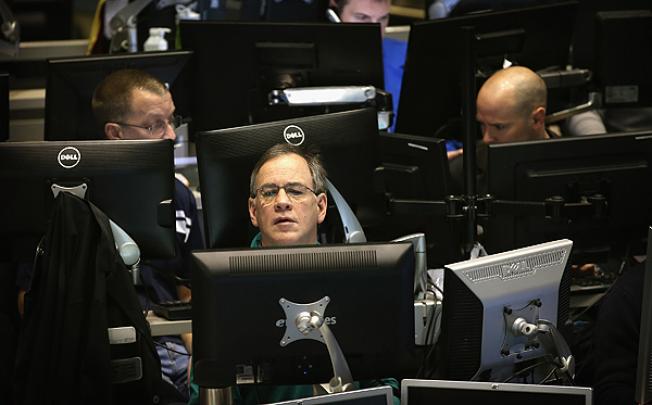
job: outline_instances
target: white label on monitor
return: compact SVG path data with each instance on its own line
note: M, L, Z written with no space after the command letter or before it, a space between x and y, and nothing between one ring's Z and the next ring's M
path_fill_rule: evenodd
M639 96L639 90L638 86L634 85L624 85L620 86L605 86L605 101L607 104L628 103L633 103L638 102Z
M254 374L254 369L252 365L240 364L236 366L236 384L251 384L255 383Z

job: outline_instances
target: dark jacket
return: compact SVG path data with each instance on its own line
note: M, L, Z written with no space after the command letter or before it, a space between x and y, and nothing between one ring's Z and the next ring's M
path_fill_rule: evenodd
M157 391L161 382L159 362L147 323L142 312L127 270L116 250L107 217L94 205L67 193L60 193L55 202L50 225L41 245L43 251L35 267L31 290L26 299L24 325L19 341L16 364L16 404L90 404L133 403L146 404L158 401ZM111 360L139 356L142 360L143 378L138 381L120 384L112 384ZM138 338L135 343L109 346L107 328L118 326L134 326Z

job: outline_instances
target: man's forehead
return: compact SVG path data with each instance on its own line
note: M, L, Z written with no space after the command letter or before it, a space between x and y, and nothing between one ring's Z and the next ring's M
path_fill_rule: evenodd
M173 112L168 110L174 110L175 107L169 92L166 92L163 96L143 89L137 88L132 90L131 97L131 106L133 111L143 114L154 115L167 115Z
M370 14L377 14L378 10L385 11L389 14L390 4L389 0L350 0L347 2L347 6L350 6L352 10L359 13Z
M304 158L293 153L288 153L273 158L264 163L261 167L257 176L257 182L260 184L282 180L285 182L304 182L311 179L311 173L308 164Z

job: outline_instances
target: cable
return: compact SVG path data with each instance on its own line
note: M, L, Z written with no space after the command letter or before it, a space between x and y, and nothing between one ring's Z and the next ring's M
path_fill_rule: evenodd
M554 374L558 378L556 375L556 371L558 370L558 367L552 367L551 370L538 384L545 384L550 377Z
M189 357L193 356L190 353L186 352L182 352L172 349L168 347L164 344L154 339L153 340L154 344L158 346L160 346L164 348L168 351L181 355Z
M524 368L513 374L502 382L505 383L509 382L515 378L527 373L535 369L540 366L551 363L558 367L559 367L554 361L551 357L552 356L548 354L542 357L547 358L547 360L541 361L539 362Z

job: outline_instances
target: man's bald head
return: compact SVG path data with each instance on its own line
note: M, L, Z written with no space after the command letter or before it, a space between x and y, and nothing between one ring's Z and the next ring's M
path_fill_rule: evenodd
M545 119L547 92L546 85L539 75L526 67L511 67L497 72L485 82L478 93L477 102L477 120L482 126L484 143L498 143L539 139L543 139L547 137L545 129Z

